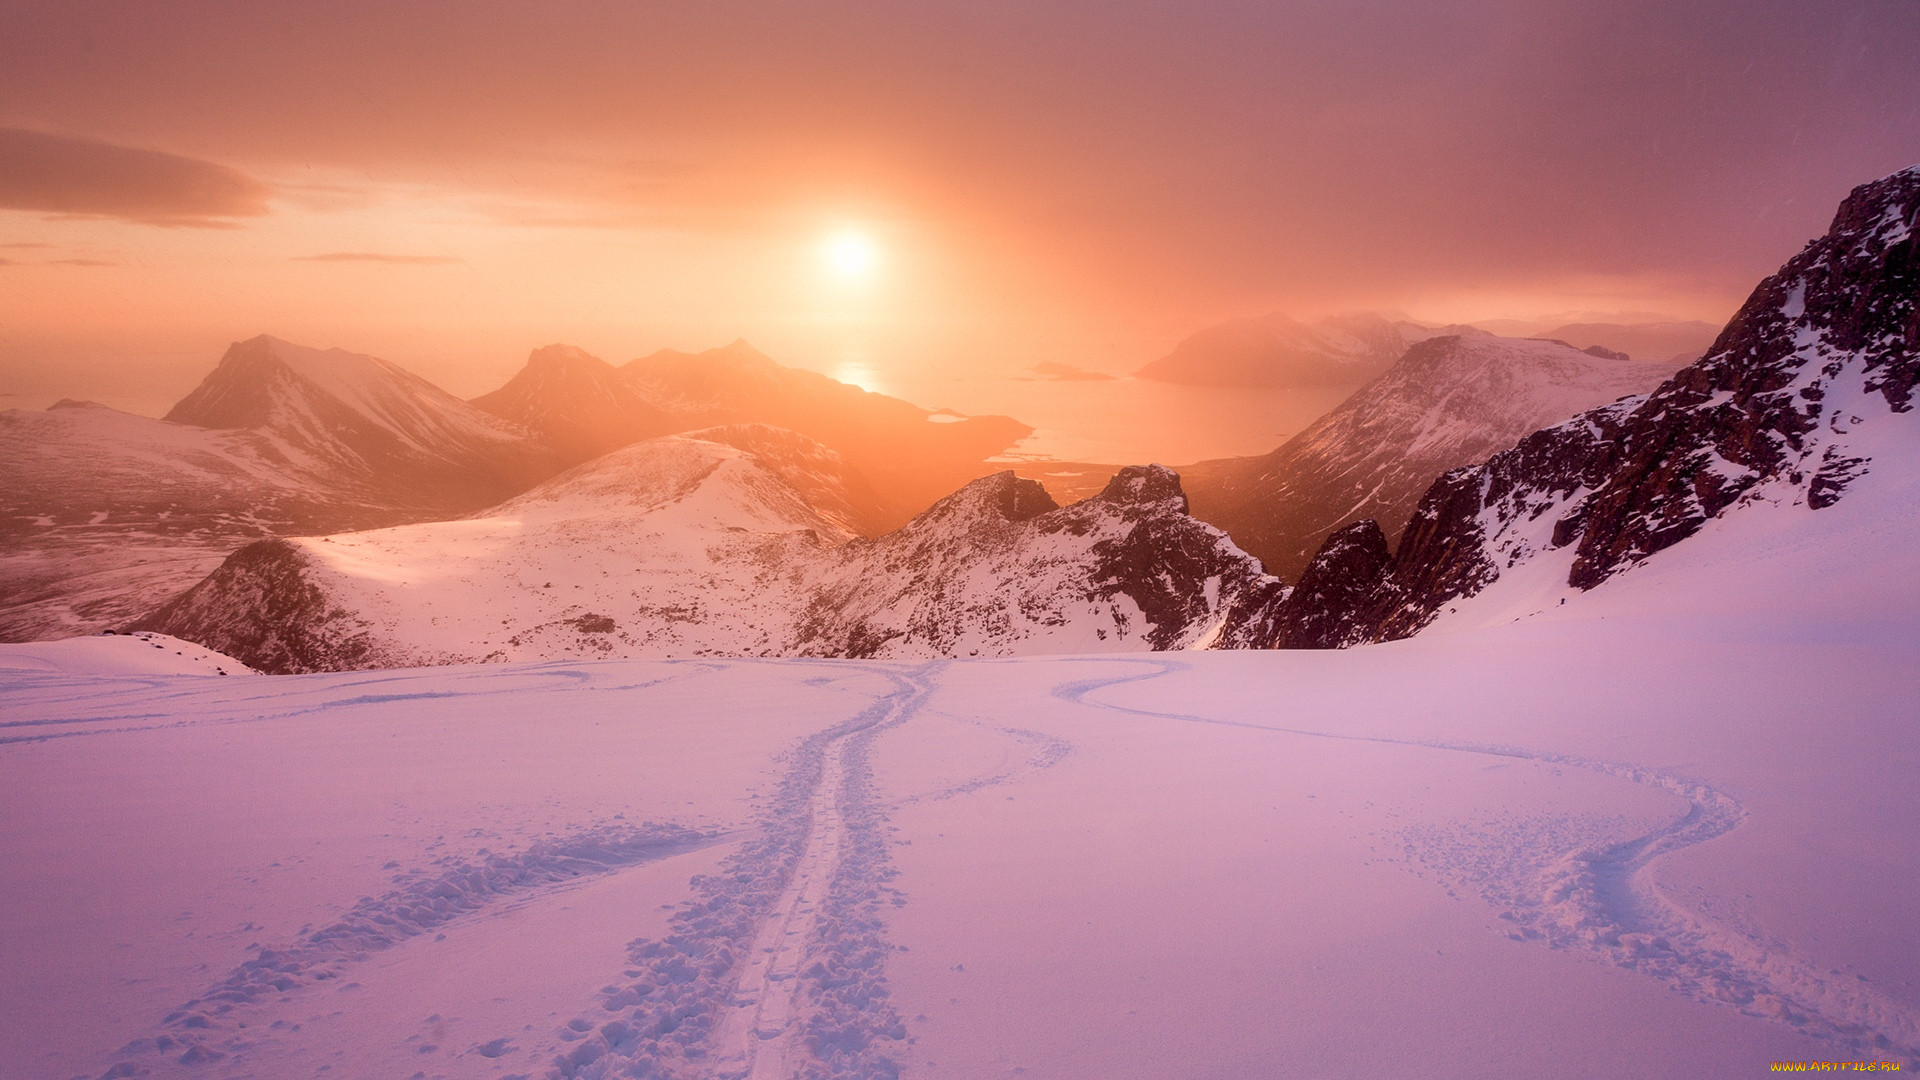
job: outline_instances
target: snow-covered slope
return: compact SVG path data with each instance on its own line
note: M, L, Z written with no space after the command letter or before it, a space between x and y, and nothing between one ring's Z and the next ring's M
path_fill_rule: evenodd
M495 503L556 470L553 455L522 430L467 405L386 362L337 350L320 351L262 337L234 344L214 372L161 421L82 402L62 402L47 411L10 410L0 414L0 459L7 462L8 481L0 489L0 640L27 640L83 633L121 624L190 586L238 546L266 536L330 531L452 516Z
M1466 1080L1504 1071L1569 1080L1742 1080L1782 1062L1850 1062L1909 1073L1920 1059L1919 894L1920 594L1887 583L1913 565L1912 504L1893 506L1877 469L1834 507L1770 509L1831 532L1794 551L1757 535L1719 545L1756 515L1724 515L1686 543L1538 618L1356 649L903 662L801 659L530 663L281 677L202 678L15 672L0 682L0 971L0 1072L23 1077L780 1077L1413 1077ZM1670 573L1697 545L1715 553L1704 578ZM1882 543L1857 563L1848 545L1876 530Z
M1582 352L1560 342L1481 335L1432 337L1410 347L1394 366L1280 448L1262 457L1212 462L1185 470L1197 516L1223 528L1278 576L1293 581L1334 529L1365 518L1375 519L1393 540L1432 481L1447 470L1481 461L1532 432L1619 397L1649 391L1673 371L1670 364L1617 360Z
M238 675L255 673L247 665L195 643L148 631L120 635L110 631L105 634L27 643L0 644L0 673L58 673L70 675Z
M1845 497L1859 476L1877 470L1899 475L1920 467L1912 455L1913 395L1920 372L1920 166L1857 188L1841 205L1830 230L1759 285L1704 358L1682 370L1647 397L1609 405L1529 436L1484 464L1448 473L1428 490L1391 561L1371 560L1320 601L1297 589L1281 622L1310 620L1320 629L1297 643L1339 644L1406 636L1496 581L1542 559L1565 586L1584 591L1692 536L1714 520L1772 505L1816 515ZM1363 524L1339 538L1343 551L1359 543L1385 547Z
M528 487L554 471L550 454L529 439L529 430L469 405L388 361L339 349L315 350L263 335L231 346L214 372L165 416L169 422L206 428L247 430L265 437L290 465L305 473L366 490L371 501L440 511L483 505Z
M1099 497L1060 510L1037 484L1003 473L976 481L891 535L856 542L849 521L858 477L835 472L837 457L793 433L749 426L649 440L595 460L473 518L314 538L264 541L237 552L205 581L136 625L201 642L277 672L583 657L734 655L935 656L1182 647L1199 642L1279 587L1219 532L1186 516L1177 478L1161 467L1126 470Z
M639 443L587 463L475 517L322 537L264 541L238 551L211 577L138 624L208 644L273 672L587 656L753 654L775 651L790 637L795 585L788 570L851 535L811 509L772 468L745 451L717 442L674 436Z
M940 496L987 471L982 462L1031 433L1031 429L1006 417L936 415L920 407L811 372L780 365L745 342L738 340L724 347L696 353L665 349L616 368L574 347L556 345L534 351L526 367L499 390L475 399L474 405L537 431L576 463L642 439L728 424L764 424L796 431L833 449L872 483L882 511L877 518L857 522L864 533L896 527Z
M1470 335L1482 332L1467 326L1430 327L1404 320L1392 321L1368 313L1330 317L1308 325L1276 312L1262 317L1233 319L1201 330L1179 342L1171 353L1137 370L1136 377L1164 382L1211 386L1291 387L1356 387L1389 368L1411 344L1439 335Z

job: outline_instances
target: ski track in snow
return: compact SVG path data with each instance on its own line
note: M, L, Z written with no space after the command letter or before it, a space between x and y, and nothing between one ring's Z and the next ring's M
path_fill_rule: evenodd
M1659 980L1696 1001L1734 1007L1744 1013L1776 1021L1856 1055L1920 1056L1920 1018L1855 977L1819 968L1773 944L1676 903L1650 879L1649 866L1663 856L1721 837L1744 821L1747 812L1736 800L1704 783L1654 769L1516 747L1355 735L1132 708L1087 698L1093 691L1188 670L1188 665L1169 660L1091 658L1080 662L1147 665L1147 672L1061 683L1051 693L1061 700L1137 716L1252 729L1297 736L1431 749L1577 768L1668 792L1687 801L1689 811L1670 823L1628 840L1591 839L1593 831L1532 825L1479 834L1477 843L1437 842L1442 833L1432 828L1408 834L1415 856L1440 873L1475 889L1517 928L1508 935L1517 940L1540 940L1552 948L1576 950ZM1563 844L1541 859L1538 845L1556 840Z
M258 1032L243 1032L251 1006L285 1000L318 983L341 979L352 967L378 953L492 907L716 843L720 836L675 825L648 822L639 826L609 824L535 842L517 853L504 855L482 849L471 859L441 859L439 872L413 871L395 876L401 886L378 897L365 897L333 923L280 948L254 947L254 957L238 966L224 979L164 1018L156 1035L135 1040L120 1050L105 1077L144 1075L167 1061L195 1067L233 1057L244 1067L246 1052L261 1042Z
M894 689L851 718L808 737L788 756L788 770L760 820L759 834L722 862L719 872L694 878L693 895L673 916L665 939L634 941L621 980L604 988L598 1015L575 1018L560 1034L578 1044L556 1060L549 1075L558 1079L620 1077L843 1080L898 1076L899 1067L888 1051L907 1035L888 998L884 967L889 945L881 909L905 901L889 882L885 808L875 799L868 756L873 740L916 714L936 689L934 678L944 661L913 668L857 667L892 681Z
M943 710L926 714L987 729L1027 748L1018 762L942 789L883 803L874 788L869 754L875 739L924 710L946 660L920 666L842 664L893 685L859 713L804 740L785 756L787 769L747 839L713 874L696 876L664 939L632 941L622 979L601 989L598 1008L563 1025L557 1035L572 1046L553 1060L549 1078L621 1077L840 1080L898 1077L900 1067L890 1052L908 1036L886 987L886 908L906 903L891 881L887 813L900 806L967 795L1054 765L1074 748L1052 736ZM673 825L614 823L536 842L515 854L478 853L395 875L396 889L358 902L334 923L285 945L259 948L225 977L110 1057L106 1078L186 1071L197 1076L241 1071L275 1039L261 1009L341 980L373 955L461 919L532 899L570 884L723 841L727 836ZM412 692L413 671L384 672L326 685L292 709L278 689L224 696L221 708L164 724L140 723L179 712L96 712L84 718L24 719L0 725L29 732L0 742L276 720L354 706L493 693L495 671L463 672L458 688ZM116 695L203 701L205 682L139 676L123 681ZM673 674L616 689L643 689L724 666L684 660ZM559 663L530 673L562 687L584 683L584 674ZM58 680L43 677L32 691L41 701ZM97 698L99 687L76 680L75 693ZM255 702L279 706L271 712L250 711Z

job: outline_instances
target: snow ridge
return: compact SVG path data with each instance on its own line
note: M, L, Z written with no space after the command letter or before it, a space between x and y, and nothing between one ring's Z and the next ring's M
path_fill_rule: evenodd
M1097 690L1162 677L1187 668L1176 660L1128 660L1150 671L1063 683L1051 691L1056 698L1132 715L1252 729L1306 737L1417 747L1583 769L1678 796L1689 805L1684 816L1637 837L1580 843L1539 865L1535 848L1557 833L1529 828L1490 838L1481 851L1464 853L1432 843L1432 833L1420 833L1428 865L1477 891L1518 929L1508 936L1574 950L1657 979L1690 998L1778 1022L1856 1055L1920 1056L1920 1016L1858 981L1830 972L1676 902L1652 881L1649 866L1661 857L1712 840L1740 826L1747 813L1736 799L1698 780L1646 767L1516 747L1344 734L1134 708L1087 697Z

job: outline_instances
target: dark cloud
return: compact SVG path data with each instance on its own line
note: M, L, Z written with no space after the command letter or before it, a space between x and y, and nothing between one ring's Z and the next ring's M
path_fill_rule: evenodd
M442 256L370 253L364 252L336 252L296 257L292 261L311 262L357 262L414 265L441 265L462 262L459 258Z
M19 129L0 128L0 208L112 219L165 226L220 226L233 224L232 219L266 215L269 187L229 167L177 155Z
M83 267L110 267L120 265L112 261L84 258L68 258L66 259L50 260L51 265L59 265Z

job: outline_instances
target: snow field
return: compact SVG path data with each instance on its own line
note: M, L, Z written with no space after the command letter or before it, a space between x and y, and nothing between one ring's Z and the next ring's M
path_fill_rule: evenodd
M1423 1076L1746 1077L1772 1060L1914 1059L1920 807L1914 797L1920 613L1898 587L1900 531L1869 508L1903 507L1886 472L1832 508L1755 507L1562 607L1553 593L1511 594L1409 641L1337 652L1221 653L910 664L806 660L558 663L270 678L8 672L0 682L0 962L34 988L0 1008L0 1074L88 1076L136 1060L199 1076L389 1075L434 1077L1329 1076L1364 1070ZM581 848L599 838L632 855L698 833L714 844L629 863ZM337 923L352 947L320 953Z

